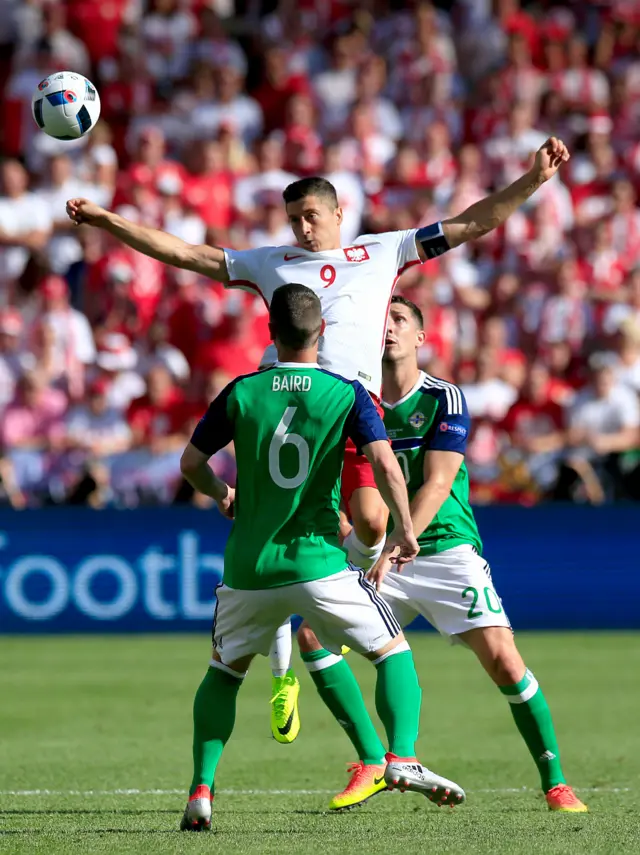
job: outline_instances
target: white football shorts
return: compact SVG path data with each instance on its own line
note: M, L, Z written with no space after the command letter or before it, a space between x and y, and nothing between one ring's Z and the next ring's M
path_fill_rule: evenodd
M358 568L350 566L339 573L313 581L260 590L247 590L233 589L223 584L217 587L217 598L212 631L213 645L224 664L228 664L246 656L258 654L267 656L277 628L294 613L306 618L324 648L339 655L343 644L360 653L371 653L381 649L401 632L401 628L388 605Z
M421 615L452 643L462 643L458 635L474 628L499 626L510 627L510 623L493 585L489 563L470 545L460 545L440 553L428 556L419 556L412 562L403 566L400 573L393 569L387 574L379 592L391 608L398 623L404 628L417 616Z

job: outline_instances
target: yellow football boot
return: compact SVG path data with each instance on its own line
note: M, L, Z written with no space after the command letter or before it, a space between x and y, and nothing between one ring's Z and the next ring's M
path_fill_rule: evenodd
M298 698L300 690L300 683L291 670L283 677L272 677L271 717L271 728L274 739L283 744L290 744L296 739L300 730L300 720L298 706Z
M347 810L362 804L379 793L387 789L384 775L386 764L376 765L366 765L361 761L349 765L348 770L352 777L346 788L331 799L329 809L335 811Z

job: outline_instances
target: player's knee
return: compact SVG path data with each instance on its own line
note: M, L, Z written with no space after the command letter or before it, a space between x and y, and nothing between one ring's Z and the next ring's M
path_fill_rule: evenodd
M307 653L322 649L322 646L310 626L304 620L297 632L297 637L299 648L301 653Z
M386 533L388 514L385 508L368 509L366 513L353 521L355 532L358 538L365 546L372 547L379 543L382 540Z
M468 639L468 643L476 653L491 679L499 686L513 685L521 680L526 670L524 663L515 644L512 632L504 627L488 627L472 631L472 637Z
M522 659L513 641L498 646L494 653L491 663L492 671L491 676L495 683L500 686L512 685L518 682L523 678L526 668Z

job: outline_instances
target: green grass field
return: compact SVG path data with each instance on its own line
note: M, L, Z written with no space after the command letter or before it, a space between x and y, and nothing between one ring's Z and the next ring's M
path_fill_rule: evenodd
M269 674L266 660L257 660L240 696L237 729L219 768L214 835L180 834L177 829L190 776L191 700L208 658L207 638L159 636L1 639L0 651L0 852L84 855L99 853L332 853L421 853L597 853L640 852L640 728L638 724L640 657L640 635L522 635L519 643L528 663L543 686L555 716L566 773L592 810L589 815L549 815L538 791L536 770L514 728L507 705L466 651L448 648L438 637L415 635L411 638L424 692L420 753L423 762L464 784L469 802L458 810L438 809L418 794L383 794L358 810L342 815L326 814L328 795L346 784L345 763L353 757L346 738L321 704L306 673L301 673L302 734L292 746L279 746L269 736ZM374 668L351 654L367 698L372 698Z

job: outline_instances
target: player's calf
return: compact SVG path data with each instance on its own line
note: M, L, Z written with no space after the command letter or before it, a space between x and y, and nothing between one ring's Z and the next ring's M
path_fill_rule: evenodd
M415 743L418 733L418 724L421 701L421 692L411 650L401 632L391 644L380 650L373 660L378 672L376 687L376 709L386 729L390 751L386 756L385 782L390 789L398 788L403 792L407 790L421 793L437 804L454 806L465 801L465 791L454 782L440 776L423 766L415 757Z
M516 647L512 631L503 626L478 628L461 634L461 639L472 648L483 666L509 704L516 725L538 769L542 789L545 794L550 810L569 812L584 812L588 809L575 795L565 780L560 760L560 753L550 710L545 697L534 675L526 666Z

